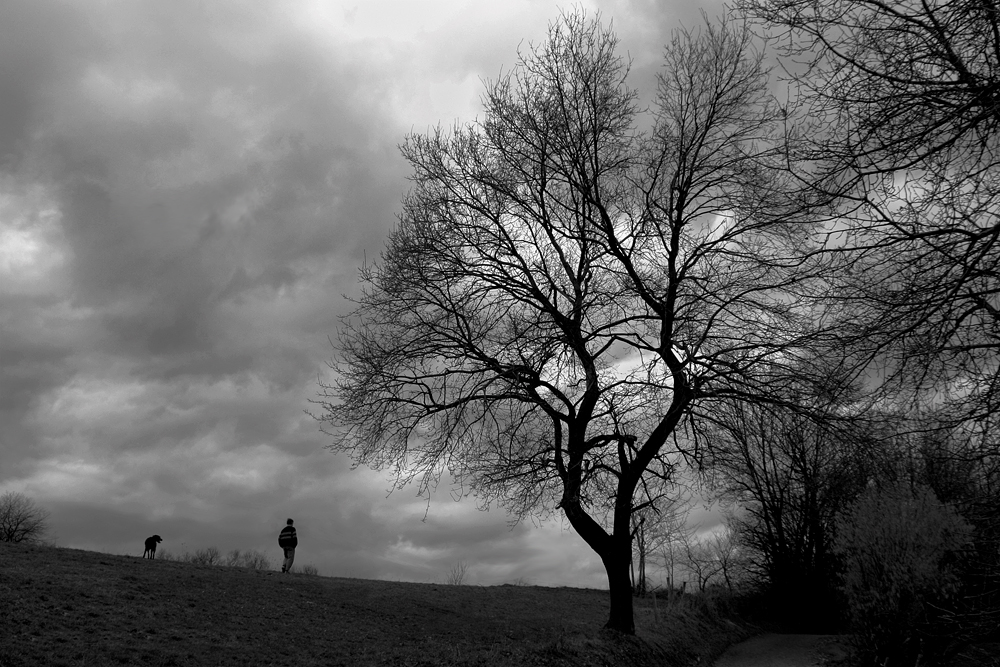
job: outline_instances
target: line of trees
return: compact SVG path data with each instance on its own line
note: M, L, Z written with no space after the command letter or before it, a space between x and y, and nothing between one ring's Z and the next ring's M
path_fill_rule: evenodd
M710 586L722 586L730 593L736 593L744 589L750 578L748 555L735 522L730 519L721 526L700 535L699 525L690 525L688 519L693 502L691 496L679 491L677 497L659 507L648 507L633 514L633 555L631 575L633 593L640 596L655 593L661 596L687 592L689 584L692 592L704 592Z
M1000 393L1000 268L1000 149L997 130L1000 119L1000 16L994 1L921 1L835 0L828 2L743 0L738 7L773 42L794 91L787 106L798 128L789 147L811 167L796 174L834 208L823 253L833 260L826 275L830 295L818 307L837 333L822 356L857 381L857 391L842 393L831 417L854 415L847 428L830 429L838 420L823 420L829 460L814 480L792 473L800 502L816 494L827 517L818 519L829 569L837 563L860 657L869 664L943 662L967 639L996 632L1000 608L1000 495L1000 441L993 435ZM880 573L879 597L863 590ZM751 506L760 507L767 493L755 495ZM844 469L852 471L846 481L837 478Z
M677 466L697 463L717 492L739 510L734 528L752 570L791 608L853 594L846 584L866 534L850 528L873 497L949 508L970 525L969 541L925 556L957 577L947 613L992 614L998 607L998 444L992 433L1000 395L999 178L996 129L1000 114L1000 28L993 0L884 3L878 0L743 0L737 14L669 37L653 103L641 108L612 29L579 11L564 14L509 72L486 84L483 119L408 137L401 150L412 167L412 187L380 259L361 268L361 295L340 328L332 382L322 385L317 414L333 437L332 450L349 453L356 463L395 470L398 486L414 482L426 493L448 472L485 505L502 504L516 517L561 512L606 565L610 594L609 628L631 634L634 543L650 540L645 517L677 501ZM942 656L952 649L919 634L902 638L892 650ZM769 42L787 71L788 94L775 99L778 78L764 64ZM927 624L945 601L940 595L919 611ZM858 627L879 625L860 611Z

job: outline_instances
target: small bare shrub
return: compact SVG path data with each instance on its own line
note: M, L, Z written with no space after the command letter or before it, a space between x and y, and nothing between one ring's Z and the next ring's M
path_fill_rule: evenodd
M229 551L223 559L220 555L215 564L224 565L232 567L237 567L254 570L267 570L272 568L270 559L263 553L254 549L246 550L234 549Z
M252 570L261 571L273 569L270 559L263 553L257 550L251 549L241 553L241 561L239 566Z
M213 546L203 549L198 549L190 559L190 563L201 565L219 565L222 561L222 557L218 548Z
M449 572L446 578L446 584L451 585L462 585L464 582L467 574L468 564L463 561L460 561L455 564Z
M224 556L215 546L197 550L194 554L187 552L177 555L167 550L159 551L157 557L162 560L203 565L210 565L219 566L223 565L261 571L273 569L271 561L265 553L252 549L247 550L233 549ZM308 568L316 569L312 566L303 566L303 572ZM313 575L319 572L312 572Z
M301 567L301 574L311 576L318 576L319 574L318 570L315 566L310 564L306 564Z

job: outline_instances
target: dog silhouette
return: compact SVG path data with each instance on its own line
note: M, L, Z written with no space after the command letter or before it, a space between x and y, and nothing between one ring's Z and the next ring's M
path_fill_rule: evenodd
M153 535L145 540L145 551L143 555L143 558L149 557L151 559L155 558L156 547L158 543L162 542L162 538L158 535Z

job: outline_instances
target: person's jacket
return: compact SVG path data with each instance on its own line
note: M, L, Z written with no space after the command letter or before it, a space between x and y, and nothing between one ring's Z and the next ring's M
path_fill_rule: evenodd
M287 526L279 533L278 543L280 548L293 548L297 547L297 540L296 531L293 526Z

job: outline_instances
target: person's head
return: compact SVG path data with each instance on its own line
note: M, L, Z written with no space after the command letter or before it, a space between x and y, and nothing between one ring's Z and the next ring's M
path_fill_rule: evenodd
M288 518L286 522L287 525L293 525L294 521L292 520L294 519Z

